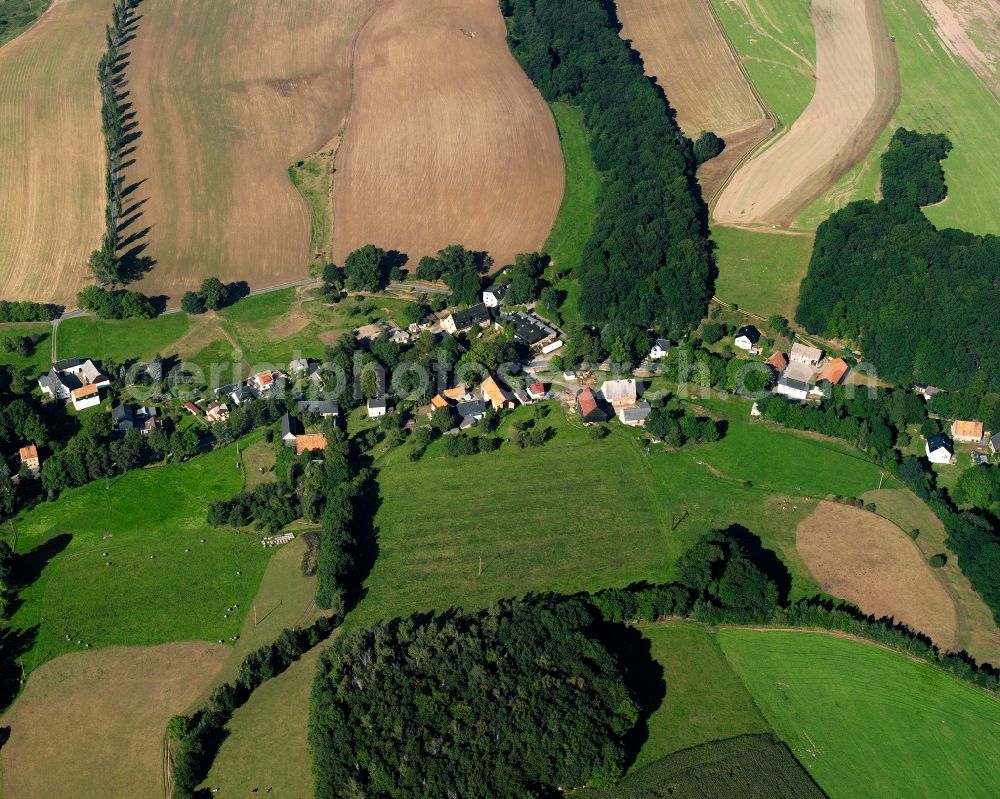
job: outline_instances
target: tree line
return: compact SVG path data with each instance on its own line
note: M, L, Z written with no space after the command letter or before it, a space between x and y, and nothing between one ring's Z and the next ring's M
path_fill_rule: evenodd
M507 20L509 48L547 101L568 101L582 107L595 163L605 177L593 228L576 272L581 288L579 308L586 321L601 325L615 320L643 328L656 327L676 335L697 325L704 315L713 292L714 269L707 231L707 211L695 178L696 161L690 141L682 134L663 93L645 76L639 58L619 35L606 5L599 0L502 0L501 8Z
M61 307L49 304L23 301L0 300L0 322L15 322L50 321L58 317L62 311Z
M918 204L945 196L939 161L951 146L943 135L922 135L899 129L882 161L885 200L853 202L826 219L819 227L807 275L803 281L795 318L808 332L857 342L868 360L878 367L880 377L900 384L925 383L948 389L959 389L978 379L988 391L1000 392L1000 347L996 338L995 307L996 286L1000 283L1000 237L981 236L953 229L937 230L921 211Z

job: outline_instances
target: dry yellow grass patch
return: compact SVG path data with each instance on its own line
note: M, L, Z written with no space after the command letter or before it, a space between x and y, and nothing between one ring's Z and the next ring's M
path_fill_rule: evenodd
M103 227L104 189L104 161L96 67L104 46L104 27L110 20L110 3L105 0L55 0L51 8L27 31L0 49L0 219L0 298L55 302L72 305L76 293L89 280L88 253L98 246Z
M162 796L165 764L165 731L169 717L183 711L215 681L230 651L224 645L190 642L143 648L118 647L64 655L34 671L22 696L2 720L12 731L2 750L4 799L80 799L85 796L111 799Z
M334 259L341 263L346 254L367 242L406 253L414 266L417 259L453 242L491 252L499 267L518 253L541 248L558 213L564 185L564 164L552 113L507 49L504 23L496 0L427 0L419 3L386 0L359 34L355 56L353 105L334 175Z
M992 93L1000 99L1000 58L1000 6L992 0L920 0L933 22L935 30L940 40L951 53L967 63L983 81Z
M941 648L955 648L957 632L957 613L953 599L916 546L899 527L882 517L857 508L825 501L796 528L796 547L809 570L824 591L857 604L864 612L877 616L889 616L927 635Z
M801 212L867 154L890 119L899 101L900 83L895 53L879 0L813 0L812 13L817 42L816 91L809 105L786 133L739 168L719 196L712 213L715 221L732 224L789 226Z

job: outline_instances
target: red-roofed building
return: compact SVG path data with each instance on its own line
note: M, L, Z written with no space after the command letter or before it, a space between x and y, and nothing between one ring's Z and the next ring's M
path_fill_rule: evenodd
M540 400L545 398L547 392L544 385L541 381L538 381L528 386L527 391L529 397L533 400Z
M576 402L578 411L582 421L586 424L605 422L609 418L607 413L598 405L596 398L592 390L589 387L584 389L577 395Z

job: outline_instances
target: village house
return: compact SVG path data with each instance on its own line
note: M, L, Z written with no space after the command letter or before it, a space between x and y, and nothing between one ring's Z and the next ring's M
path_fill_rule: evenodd
M823 351L816 347L798 343L793 343L790 353L790 361L798 363L813 367L818 366L824 355Z
M244 385L236 387L229 395L229 396L235 405L240 405L254 399L254 395L248 386Z
M300 455L305 452L315 453L321 452L326 448L327 442L325 435L318 433L313 433L309 434L303 434L296 436L294 443L296 450L296 455Z
M335 421L339 414L339 406L336 402L325 400L298 400L296 403L296 411L300 413L313 414L318 415L325 419L333 418Z
M431 402L432 408L436 409L450 405L454 405L458 402L468 400L472 398L465 383L461 383L454 387L446 389L432 398Z
M978 444L982 440L984 433L984 426L982 422L972 420L968 421L957 420L952 423L950 431L953 440L958 442Z
M470 308L455 312L442 320L442 328L449 333L454 335L461 331L469 330L475 327L485 327L491 322L489 310L486 305L481 303Z
M947 464L953 464L955 461L954 448L953 443L949 437L942 433L937 433L926 439L925 448L926 455L932 463Z
M263 371L254 375L249 379L247 384L252 392L256 393L257 396L262 396L272 391L275 385L276 373L271 371Z
M734 337L734 342L735 346L752 354L759 354L760 350L757 345L761 337L760 331L754 325L745 325L737 330Z
M183 408L196 417L201 415L201 409L196 405L193 402L187 401L183 403Z
M485 401L478 399L473 399L458 403L456 407L456 411L460 419L459 428L464 429L478 424L484 417L487 409Z
M657 338L647 356L648 360L660 360L666 357L669 351L670 343L668 339L662 338Z
M803 401L807 399L810 391L810 384L784 373L778 380L773 393L781 395L795 401Z
M508 286L504 284L495 284L483 290L482 295L483 304L488 308L498 308L501 304L508 291Z
M113 408L111 412L113 427L117 433L124 434L131 429L137 429L143 436L148 435L151 430L162 427L162 422L158 417L158 410L154 407L142 406L124 403Z
M580 415L581 421L585 424L601 423L607 421L608 417L607 413L598 405L597 400L592 390L588 387L581 390L576 397L577 410Z
M280 439L286 447L292 447L296 446L296 438L304 432L300 421L286 412L280 419L279 428Z
M1000 449L1000 433L995 433L989 440L989 449L992 455L996 455Z
M307 359L301 358L292 360L289 364L289 373L294 376L298 377L302 377L309 373L310 361Z
M21 466L26 469L33 477L37 477L40 473L41 462L36 444L29 444L19 449L19 455Z
M229 416L229 410L226 404L213 401L208 403L205 414L206 420L210 422L223 422L228 420Z
M90 384L71 390L71 399L74 409L78 411L99 405L101 401L100 392L98 386L94 384Z
M850 368L848 363L842 358L838 357L827 362L817 376L816 381L827 381L832 385L839 385L843 380Z
M607 380L601 387L601 393L606 401L617 411L624 407L635 407L638 394L638 388L635 379Z
M788 365L788 361L785 355L779 351L775 351L770 357L766 359L765 363L771 368L776 376L780 376Z
M527 386L527 396L532 400L536 401L545 399L547 393L544 385L541 381L537 381Z
M54 363L48 373L40 377L37 382L43 395L53 399L72 400L74 390L92 386L98 389L109 387L111 382L109 377L103 374L92 360L66 359ZM93 404L99 404L99 390L98 400L83 407L89 407ZM84 392L85 396L92 397L92 392Z
M491 405L496 410L504 410L513 409L515 405L514 397L505 389L491 376L484 381L480 388L482 394L483 400Z
M634 407L623 407L618 410L618 416L620 421L627 426L636 427L645 425L647 419L651 412L651 406L646 401L639 401Z
M384 396L377 398L372 398L367 401L367 411L368 417L373 419L385 416L388 412L388 404L387 400Z
M404 345L409 343L411 339L411 334L398 328L394 328L389 331L388 340L392 343L398 345Z

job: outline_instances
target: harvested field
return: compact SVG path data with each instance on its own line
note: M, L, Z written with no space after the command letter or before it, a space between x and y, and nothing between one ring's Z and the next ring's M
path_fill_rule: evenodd
M104 26L111 20L108 0L55 0L51 8L28 30L0 49L0 206L0 297L70 304L90 274L85 260L98 243L103 227L104 176L99 94L95 67L104 46Z
M110 799L163 796L165 728L170 716L182 712L215 681L230 651L227 646L189 641L144 648L113 647L96 651L66 654L33 672L24 693L1 723L10 727L10 739L2 748L4 796L8 799L78 799L83 796Z
M952 54L963 61L977 74L996 97L1000 100L1000 64L996 55L1000 50L1000 6L990 0L920 0L933 22L935 31L939 39Z
M729 177L742 162L772 131L775 122L771 119L764 119L742 130L729 133L724 136L725 148L722 153L699 166L697 176L705 200L711 205L715 197L725 185Z
M676 110L678 123L688 136L695 138L703 131L710 130L722 136L744 130L766 118L767 114L755 94L728 42L723 36L706 0L618 0L617 5L622 37L630 40L643 58L646 74L655 78Z
M817 43L816 90L811 101L786 134L741 166L719 196L712 213L717 221L729 224L790 226L797 216L868 153L898 105L900 92L899 69L879 0L814 0L812 11Z
M899 527L878 515L853 507L824 501L798 526L796 538L798 552L824 591L855 603L865 612L878 616L889 616L927 635L942 648L954 648L957 634L957 613L953 599L916 546Z
M368 242L407 254L412 264L452 242L492 253L498 267L513 260L516 253L540 249L556 218L564 186L564 163L551 111L508 51L502 15L495 0L405 2L388 0L376 11L359 36L354 67L354 99L334 178L334 259L340 263L348 252Z
M127 74L130 98L142 131L125 178L135 212L124 232L125 252L156 260L138 287L149 294L168 294L173 300L208 276L247 281L253 289L279 284L303 277L310 259L310 207L289 180L288 165L334 144L346 118L350 100L350 58L355 34L375 4L375 0L298 0L292 14L286 3L260 3L249 0L145 0Z

